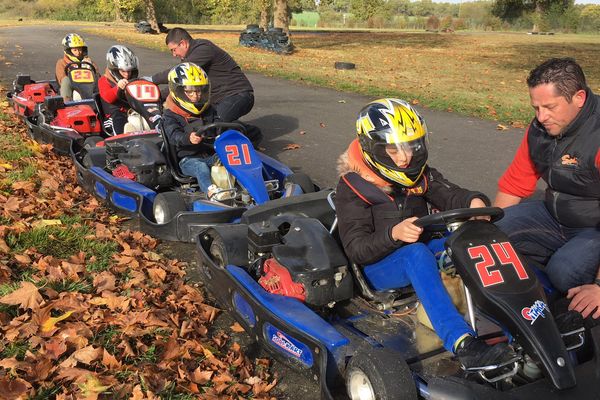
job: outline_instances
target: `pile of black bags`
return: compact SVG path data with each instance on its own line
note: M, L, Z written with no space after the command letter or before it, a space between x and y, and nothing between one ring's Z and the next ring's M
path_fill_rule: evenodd
M254 24L250 24L240 35L239 44L246 47L256 47L282 54L291 54L294 48L290 38L281 28L269 28L265 33L264 29Z

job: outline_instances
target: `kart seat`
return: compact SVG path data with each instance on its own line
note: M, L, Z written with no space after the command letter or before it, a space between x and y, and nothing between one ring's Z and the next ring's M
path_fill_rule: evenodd
M181 171L179 165L179 159L178 159L175 146L169 142L168 138L164 131L162 119L157 127L161 135L163 140L163 144L162 149L165 154L169 168L174 179L181 184L191 184L196 183L196 179L193 177L184 175Z
M357 287L361 296L370 301L380 304L385 308L392 304L398 299L412 298L415 294L414 288L410 286L382 292L374 290L369 284L364 276L362 266L352 262L350 264L350 269ZM340 248L343 248L337 227L337 214L330 228L330 233L336 240L340 244ZM328 197L329 204L335 213L335 191L331 191Z

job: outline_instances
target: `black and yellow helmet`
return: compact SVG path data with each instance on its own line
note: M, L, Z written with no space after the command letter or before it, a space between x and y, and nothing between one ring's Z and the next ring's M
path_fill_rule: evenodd
M194 63L186 62L178 65L171 69L168 75L168 79L170 95L177 105L194 115L199 116L208 107L210 99L210 84L207 75L203 69ZM198 92L198 96L196 101L192 101L185 92Z
M88 54L88 49L86 44L83 38L79 35L74 33L70 33L63 38L62 43L64 49L64 53L71 61L75 62L79 62L83 60ZM72 48L80 48L83 50L81 57L76 57L72 52Z
M422 175L428 158L427 145L427 127L422 117L406 102L400 99L387 98L374 101L366 105L360 112L356 124L358 137L362 150L363 159L377 174L389 181L394 182L406 187L412 187L418 182ZM402 151L406 154L410 154L410 162L404 166L397 165L389 155L394 151Z

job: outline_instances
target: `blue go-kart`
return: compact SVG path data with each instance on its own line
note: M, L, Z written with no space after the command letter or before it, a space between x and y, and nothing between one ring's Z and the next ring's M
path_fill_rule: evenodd
M230 312L246 331L276 357L317 382L323 399L346 398L356 400L423 399L600 399L600 327L587 331L581 328L561 333L549 308L545 292L535 272L523 262L505 235L491 222L472 217L489 216L494 220L504 215L500 208L461 209L432 214L414 222L428 230L444 231L447 236L445 247L464 286L469 319L478 335L490 342L508 341L516 351L517 357L503 365L496 365L480 370L464 370L450 353L446 352L434 332L419 322L419 312L414 312L418 300L410 289L379 292L370 287L359 266L349 263L337 239L333 204L330 200L332 206L326 219L311 218L281 209L262 214L263 221L246 221L234 226L218 225L200 232L197 242L199 256L198 269L206 287L224 309Z
M193 128L197 133L204 136L205 143L214 142L214 148L222 165L213 168L213 181L220 187L214 198L210 199L199 191L196 179L181 174L173 148L162 131L160 92L154 83L139 80L128 84L126 92L127 100L131 107L143 117L151 129L126 133L104 139L92 138L83 142L73 142L72 156L77 172L78 183L87 191L115 209L140 216L142 231L162 239L187 242L195 240L199 229L219 223L236 223L247 210L280 198L287 206L303 208L304 204L293 199L283 200L305 193L312 193L318 189L306 174L293 173L291 169L274 159L255 150L248 138L241 133L246 128L243 124L218 122Z

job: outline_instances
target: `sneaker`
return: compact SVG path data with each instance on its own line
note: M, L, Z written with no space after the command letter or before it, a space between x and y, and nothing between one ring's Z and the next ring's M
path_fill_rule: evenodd
M219 189L219 188L217 185L213 184L209 186L207 192L207 198L210 200L217 200L215 199L214 198L217 193L218 193Z
M465 370L482 370L491 369L508 364L513 361L518 357L509 345L505 343L498 343L494 345L489 345L482 340L469 335L459 343L455 352L457 358Z

